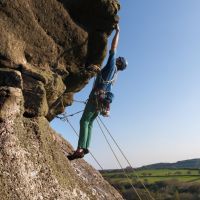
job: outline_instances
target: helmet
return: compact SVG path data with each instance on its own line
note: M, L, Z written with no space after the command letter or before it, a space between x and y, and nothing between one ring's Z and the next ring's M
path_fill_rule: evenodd
M118 58L122 64L123 65L121 65L119 70L123 70L126 69L127 65L128 67L128 63L127 60L123 57L118 57Z

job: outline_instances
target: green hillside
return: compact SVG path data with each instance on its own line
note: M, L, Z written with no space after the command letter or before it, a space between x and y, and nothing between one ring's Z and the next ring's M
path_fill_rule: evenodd
M185 168L196 169L200 168L200 159L189 159L191 160L187 160L179 161L175 163L160 163L144 166L139 169L183 169Z

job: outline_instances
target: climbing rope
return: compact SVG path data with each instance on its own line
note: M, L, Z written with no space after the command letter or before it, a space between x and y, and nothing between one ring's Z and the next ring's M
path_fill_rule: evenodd
M124 158L127 162L129 166L133 169L133 172L136 177L142 185L145 190L148 194L151 199L154 200L155 200L152 196L151 194L145 185L141 180L137 173L136 173L134 169L127 158L122 150L114 138L111 133L106 126L100 117L98 115L98 118L102 124L103 126L106 130L109 135L112 139L115 144L121 153Z
M143 200L142 199L136 189L133 185L128 175L122 166L118 158L117 157L117 156L114 151L108 140L108 139L105 134L98 120L98 119L96 120L101 131L105 139L111 150L119 165L121 169L124 173L125 176L129 182L132 188L136 194L138 196L139 200Z
M87 102L87 100L85 101L73 100L73 102L81 103L86 104Z
M67 115L63 117L59 117L57 118L63 119L64 118L73 117L73 116L78 114L84 111L85 110L81 110L81 111L76 112L72 114Z

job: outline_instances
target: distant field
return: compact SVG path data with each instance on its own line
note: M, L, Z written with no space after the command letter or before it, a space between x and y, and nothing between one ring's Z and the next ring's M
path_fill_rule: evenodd
M104 178L119 191L126 200L137 200L138 198L135 191L136 190L138 194L140 194L141 199L145 199L148 195L147 191L143 188L143 183L149 191L152 196L157 200L195 200L200 199L200 169L159 169L149 170L137 170L135 174L132 170L128 170L127 175L128 173L129 180L125 177L123 172L119 170L109 170L101 172ZM134 190L131 185L135 188Z
M139 176L140 180L141 180L147 183L153 183L161 181L170 180L176 180L182 182L199 182L200 184L200 170L198 169L159 169L155 170L140 170L133 172L128 172L128 175L131 179L134 184L137 180L136 175ZM125 177L123 172L107 171L105 172L103 172L102 175L107 179L112 182L116 182L121 183L128 182L126 177Z

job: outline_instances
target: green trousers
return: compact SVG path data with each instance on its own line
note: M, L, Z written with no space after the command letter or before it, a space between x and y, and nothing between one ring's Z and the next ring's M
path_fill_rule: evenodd
M90 145L92 130L93 123L95 119L98 115L95 104L94 104L89 100L87 103L82 116L80 122L80 131L79 135L78 148L81 148L88 149L89 145Z

